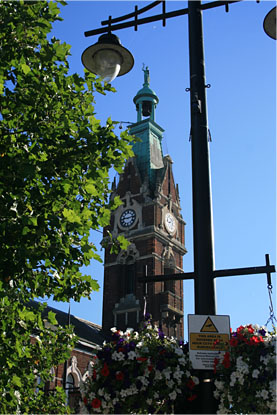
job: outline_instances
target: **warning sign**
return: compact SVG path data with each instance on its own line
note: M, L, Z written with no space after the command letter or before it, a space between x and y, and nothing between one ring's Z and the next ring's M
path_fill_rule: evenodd
M208 317L205 322L203 326L200 331L203 332L218 332L217 328L215 326L210 317Z
M229 348L230 328L230 320L229 316L218 316L196 315L188 315L189 341L190 359L194 369L204 369L208 370L213 369L214 359L219 357Z

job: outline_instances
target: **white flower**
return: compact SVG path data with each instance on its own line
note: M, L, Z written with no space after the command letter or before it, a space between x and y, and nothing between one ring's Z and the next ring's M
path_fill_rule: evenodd
M179 380L181 379L184 372L180 370L180 368L181 367L177 366L176 370L173 375L173 376L175 379L179 379Z
M182 349L178 348L175 348L175 353L179 356L183 356L183 352Z
M113 360L122 361L126 360L125 359L125 355L121 352L115 352L117 351L113 352L112 357Z
M214 383L215 385L218 390L223 390L224 387L224 383L221 381L215 380Z
M215 398L215 399L219 399L220 395L219 391L217 390L215 390L213 394Z
M158 369L155 374L155 380L161 380L162 379L162 375L160 371Z
M111 398L109 394L105 392L104 394L104 398L107 402L110 401Z
M14 394L17 399L19 404L20 404L21 400L20 401L21 396L20 392L16 390L14 393Z
M192 379L196 386L197 385L199 384L199 378L195 376L192 376Z
M175 400L177 396L176 392L174 391L173 391L169 394L169 398L172 400Z
M243 361L243 357L241 356L239 356L236 361L237 370L242 373L247 374L249 373L249 367L247 363Z
M170 380L171 369L169 368L167 368L163 370L162 373L164 377L168 380Z
M265 401L268 397L268 391L264 389L261 391L261 396Z
M136 353L134 351L130 351L129 353L128 351L128 359L132 360L136 359Z
M153 399L148 398L146 401L147 404L150 405L151 405L153 401L151 400Z
M254 369L254 371L252 373L252 377L254 378L258 378L259 373L260 373L258 369Z
M128 396L128 391L124 389L123 388L120 392L120 396L123 398Z
M263 364L264 363L265 366L267 366L267 365L271 359L271 356L269 355L265 356L260 356L260 360Z
M233 399L231 395L229 393L228 395L228 399L231 404L233 401Z
M267 390L263 389L262 391L257 391L256 393L256 397L260 398L258 397L260 397L264 399L264 400L268 399L268 395L269 395Z
M221 402L218 408L218 409L217 413L220 414L225 414L232 413L224 406L225 405Z
M147 386L149 385L149 381L145 378L147 377L141 376L140 376L136 379L140 380L143 386Z
M115 327L114 327L110 329L113 333L117 332L117 328Z
M53 274L53 277L59 280L61 279L61 278L57 271L55 270Z
M186 361L184 357L182 357L178 359L179 364L180 364L185 366L186 365Z
M174 381L172 380L170 380L166 382L167 385L171 390L174 386Z

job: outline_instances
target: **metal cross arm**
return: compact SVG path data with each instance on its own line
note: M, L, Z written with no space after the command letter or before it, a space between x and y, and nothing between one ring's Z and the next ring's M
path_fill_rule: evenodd
M133 27L137 31L137 26L153 22L163 20L163 26L167 25L166 24L166 19L185 15L189 13L189 9L187 8L176 10L169 12L165 12L165 1L156 1L146 6L139 10L135 5L135 11L126 15L115 18L109 17L109 19L101 22L102 25L107 27L105 27L87 31L83 34L87 37L95 35L101 34L126 28ZM229 0L225 1L215 1L207 3L201 5L201 10L205 10L221 6L225 6L226 12L230 11L229 10L229 4L236 3L243 1L244 0ZM162 2L162 13L157 15L147 17L138 19L138 15L142 14L160 4ZM133 18L134 20L121 23L117 23Z
M224 277L237 276L259 274L267 274L267 279L268 285L271 285L271 273L276 272L275 266L270 264L269 254L266 254L266 265L262 266L242 268L238 268L218 270L214 270L212 274L212 278ZM138 282L144 283L157 282L162 282L172 280L189 280L198 278L195 272L187 272L185 273L180 273L164 275L159 275L143 277L138 279Z

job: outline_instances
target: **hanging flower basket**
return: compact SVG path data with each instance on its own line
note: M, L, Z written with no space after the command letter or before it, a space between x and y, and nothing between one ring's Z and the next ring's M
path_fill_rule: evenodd
M91 375L82 387L82 410L91 413L125 413L143 413L150 414L155 413L164 414L174 413L174 406L180 398L189 405L196 397L195 386L199 383L198 378L191 375L191 366L188 355L183 344L179 344L175 339L169 339L156 327L147 322L143 330L139 333L129 329L124 333L112 328L112 341L104 346L94 359L94 364Z
M162 332L148 321L141 332L136 332L131 329L124 333L112 328L112 339L110 343L104 345L94 358L94 364L90 376L82 386L82 396L81 413L100 413L129 414L133 413L160 414L180 413L191 413L191 406L197 397L199 380L193 375L187 345L180 344L174 339L166 338ZM269 333L266 328L255 325L239 326L236 332L231 333L230 349L221 360L215 359L214 366L215 389L214 396L219 402L218 413L261 414L276 414L276 333Z
M240 326L235 332L231 333L230 346L230 351L226 352L222 361L215 360L214 370L216 375L215 385L216 389L214 395L219 401L218 413L222 414L226 413L243 414L276 414L276 332L270 334L265 326L251 325Z

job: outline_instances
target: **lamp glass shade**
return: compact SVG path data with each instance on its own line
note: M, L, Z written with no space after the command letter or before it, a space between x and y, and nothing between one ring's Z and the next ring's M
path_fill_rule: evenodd
M121 66L122 62L122 58L120 54L116 51L111 49L104 49L97 51L93 57L95 64L95 70L98 75L106 82L110 82L116 78L119 73Z
M134 64L134 59L131 53L127 49L122 46L118 37L111 33L107 33L99 37L98 42L88 47L82 54L82 62L86 69L95 74L99 75L105 82L110 82L118 76L121 76L130 71Z

